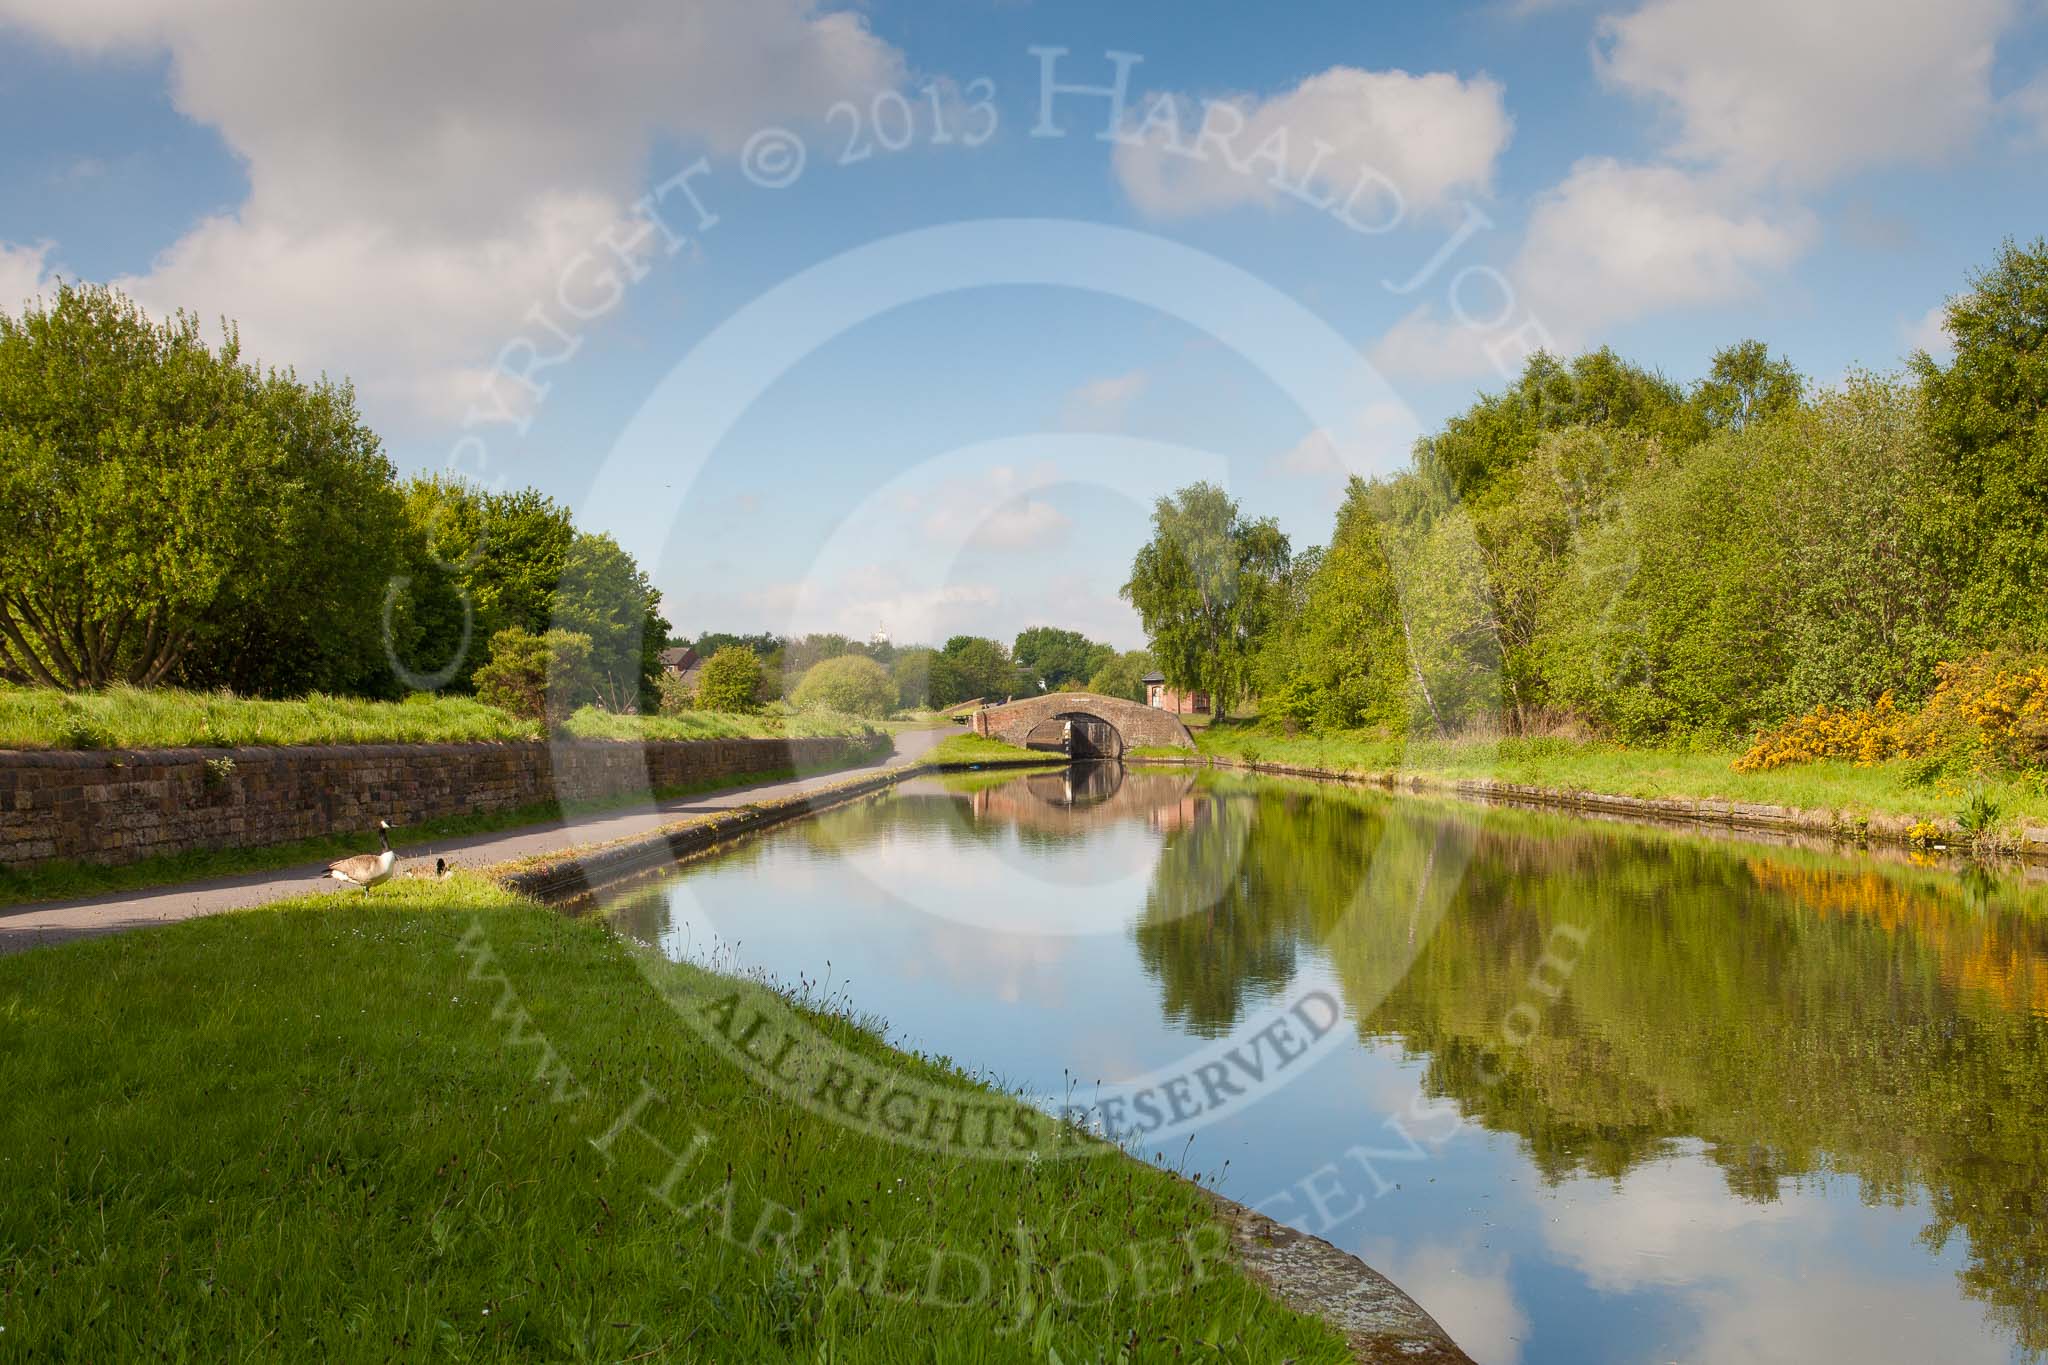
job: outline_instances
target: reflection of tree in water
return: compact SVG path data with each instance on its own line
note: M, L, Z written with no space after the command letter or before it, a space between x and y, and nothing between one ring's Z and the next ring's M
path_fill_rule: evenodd
M1856 1177L1867 1200L1902 1203L1924 1189L1933 1214L1923 1238L1935 1250L1959 1234L1969 1243L1961 1284L2027 1352L2048 1350L2048 917L1946 874L1884 868L1785 849L1761 853L1700 840L1514 812L1449 811L1330 790L1305 799L1271 784L1218 803L1244 840L1238 872L1214 903L1182 912L1178 884L1217 885L1221 845L1169 849L1136 935L1146 967L1159 977L1164 1015L1203 1035L1225 1031L1257 997L1283 988L1301 943L1316 943L1332 962L1363 1037L1394 1037L1427 1062L1425 1086L1492 1130L1517 1133L1550 1179L1582 1172L1619 1177L1686 1137L1702 1140L1736 1198L1775 1200L1785 1180L1836 1172ZM1419 955L1406 964L1410 904L1424 904L1430 858L1455 868L1452 840L1472 850L1439 923L1425 911ZM1556 1000L1530 985L1557 925L1585 933L1584 947ZM1534 1005L1541 1021L1518 1047L1503 1026L1518 1001ZM1382 889L1346 914L1369 859Z

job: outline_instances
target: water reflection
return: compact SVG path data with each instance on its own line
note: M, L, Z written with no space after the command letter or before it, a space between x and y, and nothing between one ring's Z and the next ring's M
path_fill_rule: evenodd
M1292 1088L1201 1134L1204 1166L1230 1159L1229 1192L1367 1254L1419 1297L1482 1359L2038 1359L2048 1354L2048 901L2038 885L1540 815L1443 806L1295 783L1088 770L952 786L933 781L784 830L613 907L625 930L683 952L678 925L710 923L744 945L743 960L785 977L844 970L857 1004L888 1014L901 1036L1041 1088L1071 1074L1117 1078L1164 1065L1302 983L1326 982L1346 1004L1350 1049ZM1429 1102L1454 1105L1468 1131L1440 1148L1343 1165L1362 1139L1389 1151L1388 1118ZM934 894L979 907L972 917L929 909Z

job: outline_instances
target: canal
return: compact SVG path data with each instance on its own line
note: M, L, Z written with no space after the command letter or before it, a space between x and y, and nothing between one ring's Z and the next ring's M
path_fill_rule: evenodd
M604 908L619 929L668 953L817 988L852 1011L884 1018L892 1043L950 1058L1077 1116L1153 1161L1210 1175L1225 1194L1356 1253L1413 1295L1479 1361L2033 1361L2048 1358L2048 888L2010 876L1287 781L1108 765L1021 776L922 777L614 893Z

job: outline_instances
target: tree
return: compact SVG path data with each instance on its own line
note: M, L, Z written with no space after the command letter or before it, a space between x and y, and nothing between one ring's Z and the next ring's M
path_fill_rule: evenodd
M1213 485L1198 482L1155 504L1152 537L1138 552L1122 594L1139 612L1161 671L1175 690L1208 692L1215 715L1224 715L1247 692L1251 660L1280 606L1279 585L1289 559L1289 543L1272 519L1245 520L1234 500Z
M1690 401L1709 428L1742 430L1752 424L1796 410L1804 392L1804 380L1786 359L1772 359L1764 342L1747 340L1715 353L1708 378L1696 384Z
M997 640L962 635L951 637L932 662L929 677L929 699L932 706L945 707L976 698L1003 699L1019 691L1020 676L1007 647Z
M916 709L931 705L931 675L933 662L937 657L937 651L923 646L910 646L895 651L889 666L898 693L899 703L902 707Z
M897 706L898 690L888 670L874 660L861 655L846 654L819 661L807 671L791 694L791 701L802 710L824 709L876 719L886 718Z
M103 287L62 285L50 306L30 305L19 318L0 313L0 674L66 689L166 682L210 640L231 651L243 645L224 616L233 604L275 602L286 624L316 618L336 631L332 677L356 674L376 637L361 630L356 614L375 619L361 592L388 564L374 551L357 567L355 527L330 525L320 499L332 496L342 508L380 510L375 487L390 476L374 437L355 418L352 397L343 386L304 386L289 374L263 373L244 361L232 325L211 351L190 314L154 324L126 297ZM335 530L340 545L306 547L316 566L306 574L293 537L314 526Z
M1132 650L1113 656L1101 665L1088 681L1087 690L1103 695L1139 702L1145 701L1143 677L1154 668L1152 656L1145 650Z
M519 716L558 725L594 695L596 680L591 668L592 642L587 635L556 629L537 635L515 626L496 633L491 640L489 660L475 673L478 699Z
M743 646L729 645L715 652L705 663L700 671L695 705L699 710L744 714L759 709L759 695L764 676L761 660L754 651Z
M1946 482L1961 494L1948 534L1958 556L1966 561L1968 585L1956 604L1960 626L1985 640L2010 636L2034 645L2048 643L2048 431L2038 419L2048 404L2048 241L2037 239L2024 249L2008 238L1992 268L1972 276L1969 290L1948 302L1944 324L1956 347L1953 362L1944 368L1923 351L1910 364L1925 397L1928 426L1946 466Z
M1114 652L1109 646L1091 641L1079 632L1046 626L1025 629L1016 637L1013 654L1020 672L1032 687L1048 691L1063 690L1085 681L1114 657Z
M559 587L577 534L567 510L532 488L492 493L457 478L415 479L406 490L406 510L424 544L428 568L415 574L409 588L422 625L407 668L435 674L445 685L468 688L481 659L476 644L513 625L537 635L549 628Z
M1678 385L1603 348L1565 363L1543 351L1531 356L1515 384L1502 394L1481 395L1467 411L1450 418L1441 432L1416 443L1416 470L1443 497L1454 502L1481 497L1498 478L1531 454L1545 433L1575 426L1607 427L1657 438L1668 448L1681 449L1702 439L1708 430L1697 408L1689 404Z
M553 621L558 627L587 635L592 641L591 665L607 704L612 710L657 709L660 700L653 681L660 670L659 655L669 627L658 611L659 593L631 556L610 535L578 532L572 540L554 597Z

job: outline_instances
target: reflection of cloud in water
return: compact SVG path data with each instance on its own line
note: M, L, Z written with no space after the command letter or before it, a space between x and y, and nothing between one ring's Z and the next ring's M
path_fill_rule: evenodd
M1400 1251L1391 1239L1372 1239L1356 1249L1356 1254L1405 1291L1431 1315L1470 1356L1489 1365L1512 1365L1521 1358L1522 1342L1529 1332L1529 1319L1515 1299L1505 1255L1484 1252L1474 1245L1425 1244Z
M941 922L933 926L925 942L936 975L965 992L990 995L1006 1004L1026 1003L1057 1008L1063 1002L1064 986L1070 972L1071 940L1049 935L1000 933ZM906 975L924 975L914 963L905 963Z
M1819 1188L1788 1187L1770 1204L1730 1197L1724 1174L1706 1159L1697 1143L1687 1143L1678 1156L1639 1168L1617 1181L1581 1177L1535 1197L1547 1245L1604 1293L1650 1290L1676 1294L1695 1322L1694 1341L1666 1345L1683 1360L1784 1365L1840 1360L2009 1361L2011 1351L1988 1326L1981 1306L1957 1298L1951 1286L1921 1275L1889 1273L1881 1266L1854 1266L1871 1229L1850 1226L1856 1219L1917 1219L1916 1211L1842 1205Z
M1612 1292L1690 1283L1726 1270L1730 1259L1754 1260L1758 1225L1798 1220L1794 1190L1773 1203L1760 1203L1731 1196L1724 1173L1697 1155L1642 1166L1616 1182L1594 1178L1575 1179L1538 1197L1547 1212L1545 1239L1599 1289ZM1819 1209L1807 1216L1826 1216Z

